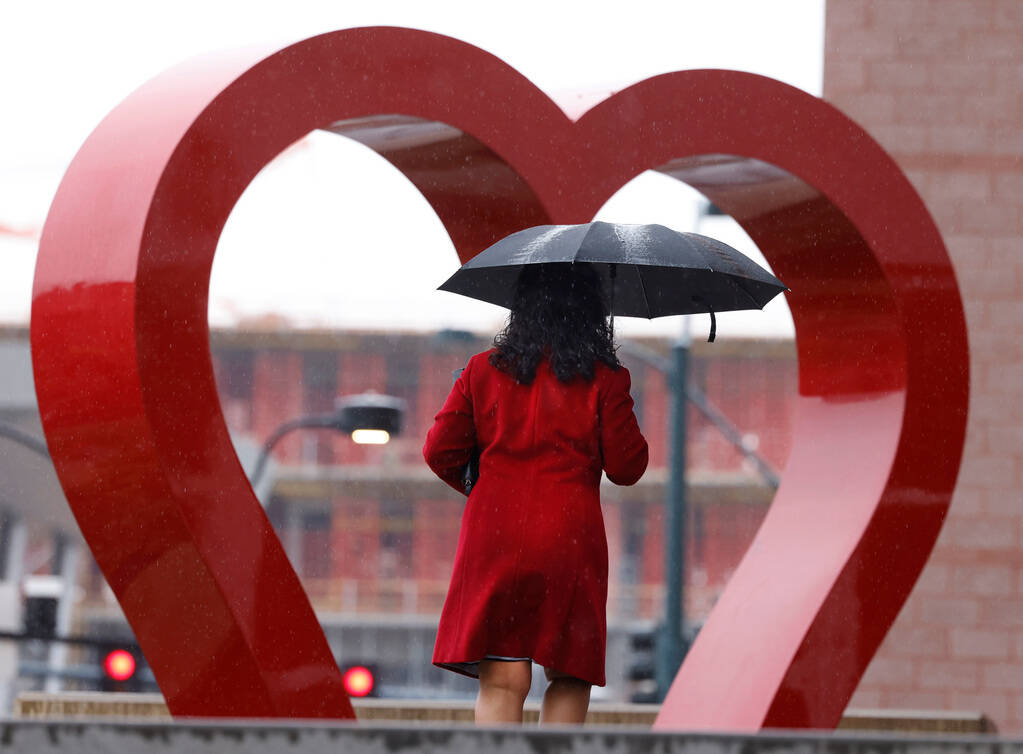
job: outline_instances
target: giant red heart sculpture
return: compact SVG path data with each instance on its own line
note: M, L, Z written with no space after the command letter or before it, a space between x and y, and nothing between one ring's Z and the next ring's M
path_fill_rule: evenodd
M316 618L236 458L220 410L211 367L207 322L207 289L217 238L236 200L256 173L283 149L315 127L336 131L374 147L414 182L438 212L463 260L509 232L537 223L587 222L616 190L644 169L656 169L692 184L740 222L787 284L798 343L800 386L794 444L779 491L764 524L682 667L658 718L658 727L757 729L763 726L833 726L929 555L949 503L964 440L968 385L965 322L952 267L929 214L893 161L855 124L821 100L767 78L727 71L690 71L658 76L623 90L573 122L547 97L499 59L456 40L414 30L372 28L332 32L277 50L238 52L191 61L149 82L113 111L83 145L62 182L44 229L36 275L31 330L38 399L49 447L71 506L176 715L347 717L353 713Z

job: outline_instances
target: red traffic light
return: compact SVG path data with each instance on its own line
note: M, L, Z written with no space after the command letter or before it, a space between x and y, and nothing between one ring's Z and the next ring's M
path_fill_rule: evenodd
M115 649L107 654L104 660L103 666L105 672L109 678L115 681L125 681L129 679L134 675L136 668L136 661L133 655L129 652L123 649Z
M372 692L375 682L373 673L367 668L363 666L352 666L345 671L343 675L343 682L346 692L353 697L363 697L367 696Z

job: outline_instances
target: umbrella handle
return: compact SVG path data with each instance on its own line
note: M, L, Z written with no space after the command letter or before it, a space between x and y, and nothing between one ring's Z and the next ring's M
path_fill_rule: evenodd
M716 316L712 306L706 302L699 296L692 296L691 299L693 302L705 305L707 308L711 319L709 336L707 342L714 342L716 335Z
M617 272L617 264L612 262L609 266L610 286L610 298L609 307L610 317L609 324L612 343L614 342L614 309L615 287Z

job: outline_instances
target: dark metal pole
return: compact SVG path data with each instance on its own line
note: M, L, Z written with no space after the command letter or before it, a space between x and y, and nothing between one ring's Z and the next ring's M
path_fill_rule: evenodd
M17 427L4 422L0 422L0 437L4 437L24 446L44 457L48 459L49 457L48 449L44 441Z
M663 700L685 654L684 626L685 572L686 474L687 385L689 349L688 338L683 338L672 347L672 368L669 376L671 387L671 420L669 454L669 482L666 503L665 542L665 597L664 614L656 676L659 697Z
M250 483L254 488L261 478L271 452L277 442L290 432L296 429L308 426L308 417L287 421L281 425L270 435L261 448L250 477Z

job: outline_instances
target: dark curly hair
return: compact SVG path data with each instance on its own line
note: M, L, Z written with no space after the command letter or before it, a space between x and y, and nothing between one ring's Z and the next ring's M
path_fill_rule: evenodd
M535 377L537 365L547 355L551 366L559 381L568 382L579 375L587 381L593 379L597 361L615 369L621 365L616 355L612 328L608 321L609 310L596 269L589 263L550 263L524 267L517 284L513 305L506 326L494 339L495 352L488 359L494 367L509 374L522 384L530 384Z

